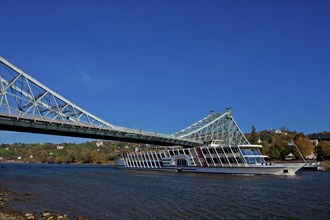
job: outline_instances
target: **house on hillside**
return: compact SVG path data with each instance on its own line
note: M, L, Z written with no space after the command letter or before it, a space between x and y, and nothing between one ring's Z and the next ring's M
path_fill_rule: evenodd
M311 154L307 156L306 157L307 160L316 160L317 159L317 155L313 152L311 152Z
M96 144L97 147L103 146L103 142L101 141L97 141Z
M61 145L57 145L56 149L57 147L57 150L60 150L64 148L65 147Z
M285 156L285 160L294 160L295 158L295 156L291 153Z

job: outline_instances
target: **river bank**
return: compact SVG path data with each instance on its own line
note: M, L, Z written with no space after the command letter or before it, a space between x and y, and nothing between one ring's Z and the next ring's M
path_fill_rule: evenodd
M322 161L320 164L320 166L325 168L325 171L330 171L330 161Z
M65 220L74 219L85 220L89 218L87 217L80 217L70 218L65 214L61 214L49 211L36 212L36 211L25 212L20 210L14 210L8 207L10 203L15 201L26 202L33 202L33 200L37 199L37 196L32 194L33 193L27 192L25 193L15 192L1 188L0 189L0 219L3 220L59 220Z

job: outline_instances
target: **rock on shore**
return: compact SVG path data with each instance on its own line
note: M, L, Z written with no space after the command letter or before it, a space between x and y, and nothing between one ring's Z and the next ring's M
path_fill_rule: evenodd
M8 204L12 200L17 200L26 201L30 199L25 197L30 197L32 193L20 193L8 191L1 189L0 190L0 220L69 220L69 219L66 214L58 214L47 211L39 212L29 212L25 213L21 211L19 211L8 209ZM88 219L87 217L81 218L82 217L78 217L76 218L71 218L74 219L84 219L84 220Z

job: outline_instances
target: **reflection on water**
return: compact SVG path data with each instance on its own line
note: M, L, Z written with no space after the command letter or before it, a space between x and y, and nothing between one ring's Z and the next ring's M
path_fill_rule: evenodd
M281 219L285 218L304 219L324 219L330 217L330 172L298 172L296 176L249 176L206 174L197 174L151 171L119 170L109 166L83 165L56 165L34 164L5 164L0 174L1 188L24 193L29 192L37 198L27 201L18 201L10 203L11 208L29 211L38 211L49 210L60 213L65 213L69 216L87 215L92 219L240 219Z

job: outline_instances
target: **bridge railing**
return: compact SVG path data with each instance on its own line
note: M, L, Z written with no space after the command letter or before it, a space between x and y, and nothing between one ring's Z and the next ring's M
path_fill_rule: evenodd
M0 108L0 116L1 116L15 120L15 121L20 120L28 120L34 122L40 122L46 125L49 124L70 127L76 127L81 128L92 129L102 131L114 131L134 134L140 136L142 136L152 138L160 138L181 141L193 142L197 143L200 141L190 139L188 138L181 138L174 135L163 134L155 132L145 131L136 129L132 129L123 127L116 126L112 127L105 127L97 126L89 124L81 123L74 121L69 121L71 122L66 121L54 120L46 117L42 117L38 115L37 116L30 114L21 112L17 109L11 109L11 114L7 113L8 109L5 110Z
M37 114L34 115L34 114L29 113L20 111L20 110L11 106L9 110L7 107L0 106L0 114L3 115L10 117L19 119L20 118L24 118L32 120L39 120L50 123L55 123L71 125L82 126L98 128L108 128L105 126L94 126L90 124L82 122L82 121L71 120L67 119L68 121L63 120L59 119L52 119L48 117L44 117Z

